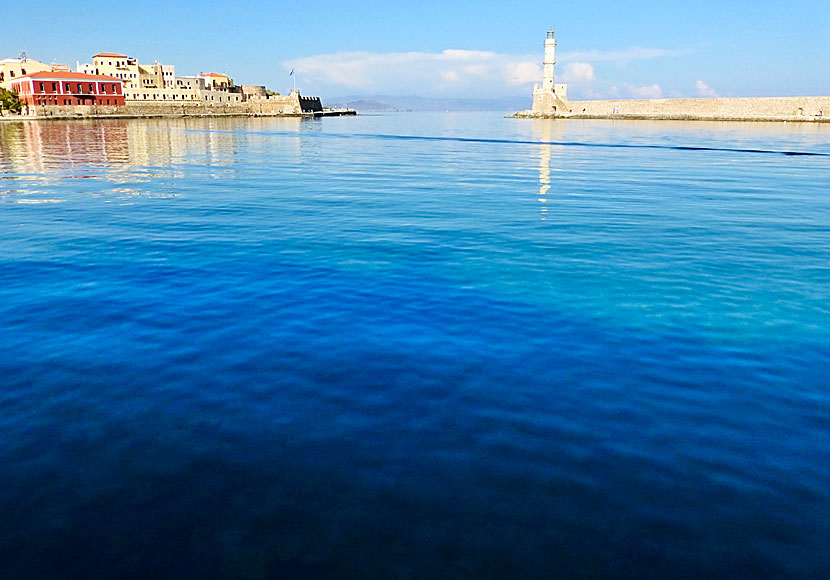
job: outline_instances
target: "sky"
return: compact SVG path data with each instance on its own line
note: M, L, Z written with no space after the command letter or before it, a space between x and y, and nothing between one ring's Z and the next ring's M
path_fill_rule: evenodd
M211 71L228 73L237 84L262 84L285 94L293 86L292 67L301 93L325 97L381 95L469 98L527 97L529 101L533 83L541 81L544 38L548 26L555 27L557 40L556 82L568 82L569 98L597 98L830 95L830 3L825 0L664 2L595 0L590 3L538 1L518 2L436 2L320 1L316 3L235 1L147 0L138 4L78 0L74 3L44 0L8 10L0 40L0 58L14 57L24 50L28 56L45 62L88 63L97 52L122 52L144 63L161 62L175 65L177 76Z

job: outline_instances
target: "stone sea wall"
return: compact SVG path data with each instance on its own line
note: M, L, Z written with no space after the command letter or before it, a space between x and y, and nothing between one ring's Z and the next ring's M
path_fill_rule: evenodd
M758 98L702 98L623 100L563 101L556 110L538 111L524 111L516 114L517 117L546 118L656 119L677 120L725 120L758 121L830 121L830 97L764 97Z
M295 94L284 96L256 97L242 103L208 104L201 102L129 102L123 106L92 106L88 105L72 106L39 106L29 107L27 114L3 118L10 119L56 119L110 117L171 117L194 116L299 116L303 114L299 96Z

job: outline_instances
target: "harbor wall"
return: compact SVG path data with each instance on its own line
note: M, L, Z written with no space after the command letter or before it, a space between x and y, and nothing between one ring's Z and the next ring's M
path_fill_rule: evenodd
M533 110L516 113L517 117L570 118L699 120L784 121L830 121L830 97L757 97L753 98L706 98L615 100L563 101L557 109L537 107Z
M279 116L304 115L299 94L293 93L285 96L254 97L245 102L235 103L212 104L199 101L170 103L158 102L128 102L123 106L80 105L74 106L30 106L24 115L3 118L23 120L28 119L63 119L95 117L171 117L194 116L243 116L247 115L264 116Z

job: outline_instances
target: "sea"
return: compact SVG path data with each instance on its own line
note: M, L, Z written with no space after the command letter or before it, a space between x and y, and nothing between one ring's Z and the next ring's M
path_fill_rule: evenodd
M395 113L319 119L275 118L113 119L0 123L0 579L549 579L553 578L814 579L830 577L830 124L673 122L509 119L498 113Z

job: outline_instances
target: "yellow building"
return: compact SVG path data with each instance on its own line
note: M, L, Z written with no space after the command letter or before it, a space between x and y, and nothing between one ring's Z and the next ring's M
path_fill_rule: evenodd
M78 64L77 71L88 74L110 76L123 80L124 86L125 104L148 103L159 103L200 102L207 105L225 105L238 104L245 101L245 96L241 90L235 89L231 78L224 74L214 73L203 74L193 77L175 77L175 66L158 63L151 65L140 64L136 59L120 53L103 52L93 56L91 64Z
M223 74L212 72L205 74L199 74L198 76L204 79L207 90L227 90L233 86L233 82L231 78Z
M152 65L142 65L134 58L118 53L105 52L94 55L92 64L79 65L78 70L90 74L113 76L124 81L125 102L139 102L160 101L164 102L197 101L201 100L197 91L176 84L174 65L167 65L156 62Z
M52 66L33 59L27 59L24 55L19 58L11 58L0 60L0 87L10 89L10 82L19 77L38 72L52 72Z

